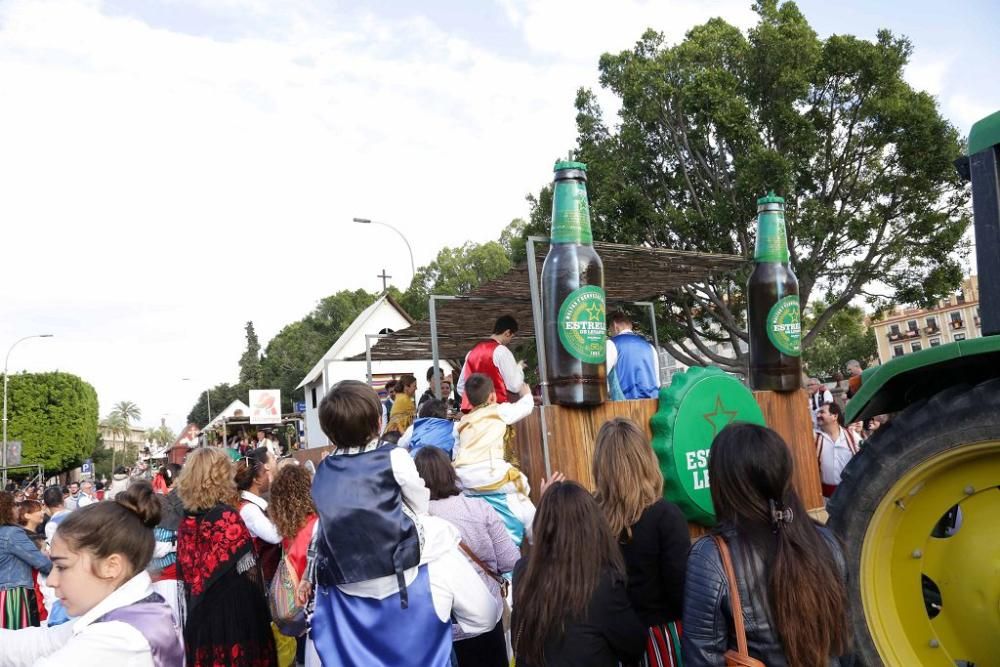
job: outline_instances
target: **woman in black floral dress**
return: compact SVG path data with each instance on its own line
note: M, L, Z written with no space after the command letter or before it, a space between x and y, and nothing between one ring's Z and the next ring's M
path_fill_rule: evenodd
M261 570L256 558L251 537L235 506L238 498L229 456L219 449L204 446L190 455L176 484L177 492L187 512L177 531L177 571L185 590L184 638L187 667L270 667L278 665Z

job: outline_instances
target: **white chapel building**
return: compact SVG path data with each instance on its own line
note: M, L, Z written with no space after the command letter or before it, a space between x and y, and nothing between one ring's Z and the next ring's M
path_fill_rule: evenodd
M305 414L305 446L309 448L326 446L330 444L319 424L318 407L329 388L341 380L369 381L366 361L347 361L352 357L365 354L367 348L375 346L379 339L365 337L389 333L409 327L414 321L390 295L384 294L359 315L314 366L296 389L304 388ZM371 383L384 399L383 389L387 381L405 374L412 374L417 380L417 399L428 386L426 379L427 369L432 366L432 359L407 360L371 361ZM446 360L440 360L439 365L443 374L451 373L452 367Z

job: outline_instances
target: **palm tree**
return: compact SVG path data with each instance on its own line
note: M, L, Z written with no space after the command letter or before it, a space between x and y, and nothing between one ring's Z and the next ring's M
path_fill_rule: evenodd
M118 432L122 435L123 449L123 453L127 451L127 439L130 434L130 422L139 420L141 417L141 410L133 401L121 401L114 405L109 416L109 425L113 420L117 428ZM114 457L113 455L112 468L112 472L114 472Z
M123 419L113 411L107 418L104 423L111 436L111 447L112 451L111 472L113 475L116 465L116 461L117 445L115 441L115 436L122 434L124 444L124 438L127 433L127 428Z

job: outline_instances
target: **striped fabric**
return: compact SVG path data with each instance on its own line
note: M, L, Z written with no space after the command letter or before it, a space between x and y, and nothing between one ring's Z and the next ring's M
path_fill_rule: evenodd
M15 630L30 627L39 627L38 607L34 591L23 587L0 590L0 628Z
M681 667L683 664L680 653L681 640L680 635L680 622L676 622L650 627L647 632L647 647L644 656L637 664L641 667Z

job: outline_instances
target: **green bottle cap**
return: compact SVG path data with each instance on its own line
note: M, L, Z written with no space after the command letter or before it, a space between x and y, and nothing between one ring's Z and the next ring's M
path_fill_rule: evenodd
M557 171L571 169L586 171L587 167L585 163L574 161L556 161L554 167L554 171Z
M757 205L760 206L774 203L784 205L786 201L781 197L776 195L772 189L765 197L762 197L757 200Z

